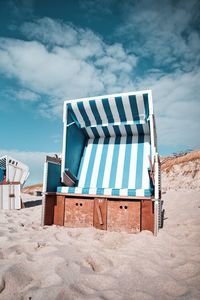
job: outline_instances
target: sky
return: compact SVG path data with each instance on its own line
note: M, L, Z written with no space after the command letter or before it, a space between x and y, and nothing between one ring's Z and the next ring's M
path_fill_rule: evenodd
M0 0L0 145L0 155L10 155L29 165L31 173L28 183L42 182L44 158L46 154L60 153L62 148L62 110L64 100L85 97L149 89L152 89L158 137L158 149L161 155L168 155L182 151L200 148L200 41L200 1L196 0L165 0L161 1L151 0L126 0L122 1L114 0L42 0Z

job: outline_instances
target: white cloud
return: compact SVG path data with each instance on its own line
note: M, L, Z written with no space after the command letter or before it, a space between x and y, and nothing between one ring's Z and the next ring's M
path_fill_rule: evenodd
M122 7L124 15L124 23L117 30L118 34L130 43L130 50L140 56L140 58L148 58L154 66L165 68L172 70L179 68L185 71L191 71L198 63L200 56L199 48L200 44L200 38L198 28L200 14L199 0L166 1L142 0L134 2L128 1Z
M195 30L186 32L192 17L189 13L196 3L195 1L180 6L180 8L174 7L168 0L164 11L161 4L157 3L157 7L153 9L149 2L141 1L132 6L128 5L129 13L126 17L127 21L122 30L130 36L139 35L131 45L132 51L137 53L138 57L132 54L121 43L108 44L100 37L90 30L78 28L68 24L47 18L40 19L30 23L25 23L20 29L31 40L27 41L4 38L0 38L0 70L7 76L16 78L20 83L20 89L16 94L17 98L32 100L37 107L37 111L45 117L54 115L60 117L62 112L62 104L65 99L74 98L134 90L153 89L159 143L166 145L182 145L187 148L200 147L198 136L200 130L198 89L200 80L198 64L195 63L199 56L198 48L199 42L199 36ZM135 67L145 58L151 58L155 58L155 65L152 61L152 68L147 69L144 77L135 77ZM173 73L164 72L162 68L173 68ZM187 34L187 40L183 34L184 29ZM42 101L37 101L37 94L39 96ZM188 4L188 11L185 9Z
M90 30L85 30L61 23L48 18L44 18L31 23L25 23L21 29L28 37L35 40L27 41L5 38L0 38L0 68L3 73L9 77L14 77L19 80L23 89L28 89L37 94L42 94L48 96L48 102L39 105L39 110L42 111L43 107L50 113L54 114L63 101L68 98L73 98L90 95L96 95L104 93L115 92L130 89L131 85L130 79L133 73L137 60L135 56L128 54L121 44L108 45L100 37L96 35Z
M199 140L200 124L199 120L200 112L200 104L199 91L200 73L198 72L182 73L176 72L178 73L164 75L158 79L156 75L153 74L146 79L137 83L139 89L151 88L153 92L154 105L157 123L157 128L159 139L159 143L165 145L182 145L186 148L196 148L200 147L200 138Z
M39 101L40 97L41 96L36 93L29 90L23 89L20 90L16 91L15 96L18 99L23 101L34 102Z
M32 22L28 22L24 23L21 27L21 32L23 33L31 39L36 39L53 46L57 45L58 46L70 46L75 45L77 44L78 34L77 30L71 25L68 25L62 22L57 22L52 19L46 17Z

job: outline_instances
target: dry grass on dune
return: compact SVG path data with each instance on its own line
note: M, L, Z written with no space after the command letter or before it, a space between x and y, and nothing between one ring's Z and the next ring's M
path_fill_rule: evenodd
M200 159L200 150L196 150L186 154L178 156L168 157L162 159L161 162L161 170L166 172L168 173L174 165L182 164L186 163Z
M173 156L175 157L169 157L161 159L162 181L162 191L164 192L167 190L181 190L183 189L199 191L200 189L200 150L196 150L189 153Z

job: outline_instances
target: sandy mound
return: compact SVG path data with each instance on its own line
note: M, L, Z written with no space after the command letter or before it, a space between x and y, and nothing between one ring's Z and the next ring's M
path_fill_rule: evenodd
M162 161L162 190L164 191L172 189L173 190L193 190L200 191L200 150L196 151L193 151L189 153L180 156L163 158Z
M40 189L42 185L35 185L23 190L30 194L22 194L26 209L9 211L4 210L0 211L0 300L39 299L59 300L70 299L114 299L118 300L131 299L141 300L150 299L189 299L200 299L200 167L200 150L178 157L166 158L162 162L162 184L165 191L163 196L165 213L164 227L156 238L149 232L142 232L136 235L132 234L101 231L94 228L71 229L57 226L40 227L41 215L41 198L29 195Z
M22 189L23 193L33 195L37 192L39 191L42 192L43 184L41 183L37 183L39 184L35 184L33 185L27 186Z
M0 210L0 299L51 299L156 299L200 299L200 220L199 216L200 210L200 192L170 192L164 194L165 218L164 226L156 239L149 231L134 235L122 233L100 231L93 228L77 229L72 229L56 226L40 228L41 205L13 211ZM29 196L27 201L31 201Z

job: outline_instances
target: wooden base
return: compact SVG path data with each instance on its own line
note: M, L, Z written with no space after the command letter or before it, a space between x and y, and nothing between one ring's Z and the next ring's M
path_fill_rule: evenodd
M76 195L70 196L67 194L60 194L52 193L45 195L44 208L44 225L52 225L52 224L69 227L88 227L93 226L98 229L113 231L123 231L131 233L137 233L143 230L148 230L154 233L154 202L148 198L129 200L131 199L123 199L120 197L112 198L98 197L79 197Z

